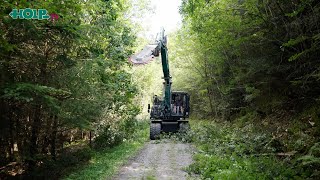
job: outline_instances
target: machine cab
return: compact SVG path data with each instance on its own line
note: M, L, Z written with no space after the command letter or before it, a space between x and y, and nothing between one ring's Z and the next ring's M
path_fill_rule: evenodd
M171 99L171 114L173 117L182 118L184 119L189 117L190 110L189 103L190 97L188 93L180 91L174 91L170 94L172 94Z
M171 97L170 106L171 104L170 110L171 118L168 119L173 120L178 120L181 118L185 119L189 117L190 112L190 108L189 103L190 97L188 93L180 91L174 91L171 93ZM153 119L164 119L164 105L162 100L156 95L153 98L153 103L150 114L150 118ZM148 106L148 113L150 110L150 106Z

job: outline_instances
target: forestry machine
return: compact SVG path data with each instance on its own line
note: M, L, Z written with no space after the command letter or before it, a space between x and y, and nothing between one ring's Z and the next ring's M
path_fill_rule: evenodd
M153 104L150 111L150 104L148 104L148 113L150 113L150 139L154 140L158 138L161 132L178 132L176 131L184 132L189 129L189 125L188 120L185 119L189 117L190 110L189 103L190 97L187 92L177 91L171 91L172 82L169 69L168 56L167 43L167 39L164 33L163 27L159 34L155 44L148 45L139 53L131 57L130 60L133 64L145 64L149 61L153 59L154 56L159 57L157 56L161 55L162 68L164 77L163 76L164 82L164 94L162 98L159 98L156 94L153 98Z

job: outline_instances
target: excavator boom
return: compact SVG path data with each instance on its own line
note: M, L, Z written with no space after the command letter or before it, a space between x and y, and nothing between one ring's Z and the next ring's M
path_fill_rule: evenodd
M171 92L172 78L170 74L168 57L167 40L166 36L164 34L164 30L163 27L159 35L160 35L155 44L149 45L145 47L142 51L134 55L130 58L130 62L134 64L145 64L151 61L155 56L159 56L161 53L161 60L163 73L164 85L164 96L162 101L161 101L155 97L153 106L152 107L150 115L151 122L150 127L150 139L155 139L160 136L160 132L174 132L178 130L185 130L189 127L188 123L185 119L189 117L189 101L190 97L187 92L175 91ZM150 110L150 105L148 105L148 113Z

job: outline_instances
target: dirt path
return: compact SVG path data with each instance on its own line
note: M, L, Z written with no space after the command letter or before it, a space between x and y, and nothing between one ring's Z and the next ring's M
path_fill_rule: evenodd
M147 179L156 179L167 180L165 179L180 180L189 179L188 174L183 169L192 163L192 153L193 149L190 144L176 142L166 141L168 142L160 141L151 141L145 145L145 146L136 157L131 160L128 164L121 168L118 175L113 179L117 180L136 179L136 180Z

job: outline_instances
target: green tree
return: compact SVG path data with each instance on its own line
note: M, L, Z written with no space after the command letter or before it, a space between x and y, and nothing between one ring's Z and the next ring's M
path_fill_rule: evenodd
M130 134L125 133L127 124L134 122L134 117L139 113L139 109L134 105L133 98L137 91L131 80L131 75L127 71L127 59L132 53L135 37L130 27L130 21L125 16L130 6L129 1L122 0L114 1L93 0L85 1L53 1L38 1L18 2L4 1L0 6L0 68L1 72L0 83L0 103L1 109L0 132L0 151L1 155L0 165L13 161L18 161L21 165L26 164L28 169L32 172L42 161L51 159L55 160L63 148L64 143L83 138L83 132L92 132L98 141L100 135L104 135L110 125L115 129L110 136L118 136L118 142L111 141L99 142L111 147ZM13 8L22 9L26 7L47 9L49 13L55 13L59 15L59 20L36 20L12 19L8 15Z

